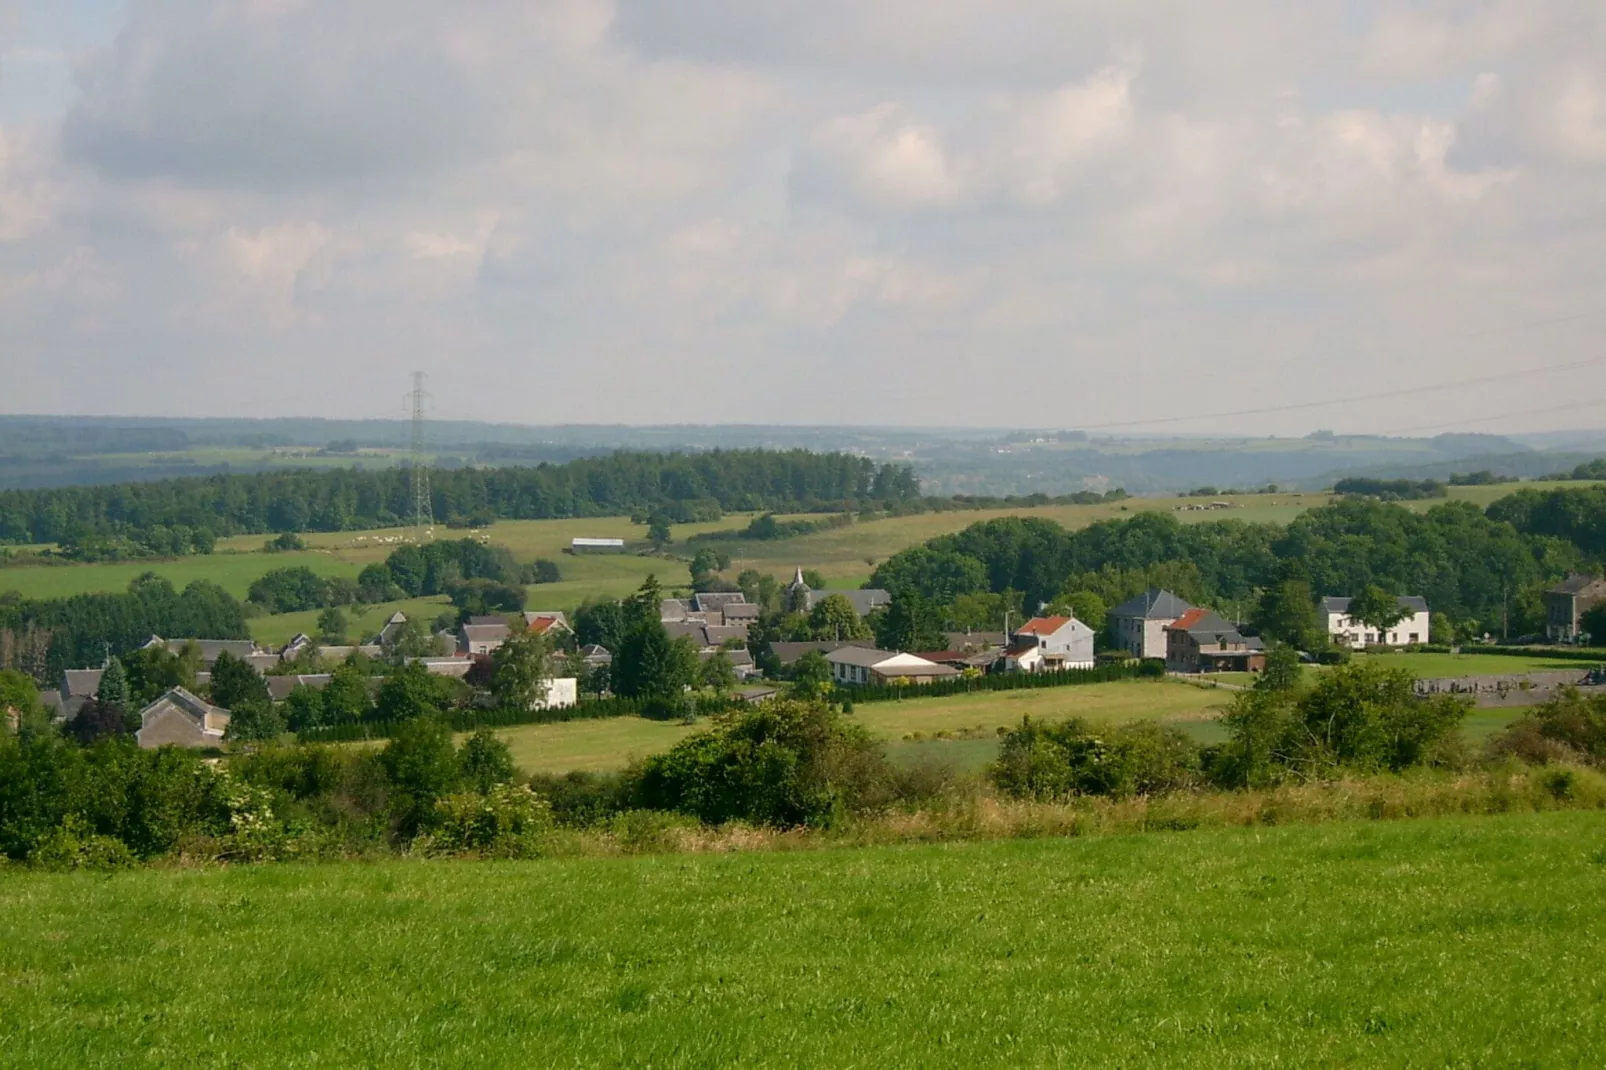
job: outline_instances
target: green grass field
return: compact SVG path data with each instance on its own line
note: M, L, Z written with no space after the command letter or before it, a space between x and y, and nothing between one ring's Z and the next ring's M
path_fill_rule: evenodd
M892 744L893 757L907 762L927 758L971 770L992 759L997 747L996 727L1013 727L1025 716L1055 721L1077 716L1096 722L1113 723L1155 718L1215 738L1215 718L1231 695L1171 681L1128 681L1077 687L977 693L969 695L862 704L851 716L878 737ZM496 733L509 744L517 767L528 773L618 770L635 758L663 752L697 728L627 717L507 728ZM930 740L938 732L954 734L966 730L987 734L988 739ZM917 732L928 739L921 741L905 739Z
M183 1066L1168 1066L1595 1066L1606 1047L1606 910L1606 821L1593 812L1564 813L794 852L566 859L519 863L391 863L139 871L107 876L0 872L0 1062L12 1067Z
M1455 655L1434 653L1406 653L1357 656L1357 661L1407 669L1415 676L1426 679L1483 675L1505 675L1559 671L1586 671L1592 667L1588 662L1547 657L1540 652L1530 656L1483 654L1474 652Z

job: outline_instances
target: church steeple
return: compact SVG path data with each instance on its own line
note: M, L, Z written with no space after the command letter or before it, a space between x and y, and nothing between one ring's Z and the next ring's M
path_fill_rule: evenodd
M784 606L788 612L797 613L807 613L810 608L810 598L811 588L804 578L803 571L800 566L796 570L795 577L785 590Z

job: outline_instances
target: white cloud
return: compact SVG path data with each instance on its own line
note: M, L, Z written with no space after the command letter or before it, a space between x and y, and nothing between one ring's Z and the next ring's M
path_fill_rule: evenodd
M462 1L130 0L125 24L98 49L71 51L76 82L64 109L0 126L0 355L11 410L369 413L377 381L408 362L451 365L442 405L460 414L519 420L788 420L1070 424L1127 413L1237 407L1246 391L1270 404L1400 375L1453 379L1538 351L1451 340L1463 329L1525 322L1598 304L1587 285L1606 248L1595 219L1606 156L1606 10L1505 0L1403 6L1237 0L1227 5L1138 5L1107 0L691 0ZM1356 414L1380 428L1421 422L1417 399ZM1547 359L1583 352L1584 333L1545 335ZM225 372L245 389L212 389Z

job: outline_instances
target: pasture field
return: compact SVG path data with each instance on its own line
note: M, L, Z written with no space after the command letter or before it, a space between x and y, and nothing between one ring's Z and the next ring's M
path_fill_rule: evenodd
M1489 675L1505 675L1560 671L1586 671L1592 667L1588 662L1548 657L1541 651L1530 656L1489 654L1472 652L1459 654L1437 653L1396 653L1376 655L1357 655L1356 661L1376 664L1389 668L1406 668L1415 676L1426 679Z
M1595 812L1537 814L778 852L572 858L515 863L405 861L133 871L111 875L0 872L1 1061L10 1066L908 1066L1595 1066L1606 1047L1606 911L1606 822Z
M1078 717L1096 724L1112 725L1149 719L1179 728L1202 743L1215 743L1227 738L1217 718L1231 700L1233 692L1169 680L1112 682L1085 686L984 692L931 699L917 698L857 705L851 718L888 743L889 755L899 763L936 762L974 773L997 755L998 729L1017 726L1023 717L1053 721ZM498 728L496 734L509 744L516 766L525 773L605 772L622 769L632 760L665 751L698 728L632 717ZM1470 742L1479 743L1525 713L1520 707L1471 711L1462 728Z
M1073 716L1110 724L1150 718L1209 733L1231 694L1166 680L1113 682L1085 686L986 692L929 699L868 703L857 706L851 718L891 744L894 757L910 761L928 758L972 769L976 764L970 750L984 755L982 764L992 759L997 747L996 728L1017 726L1023 716L1059 721ZM595 772L622 769L632 759L665 751L697 728L625 717L506 728L496 731L510 746L517 767L527 773ZM986 736L980 740L933 740L937 732ZM908 739L919 732L924 740Z

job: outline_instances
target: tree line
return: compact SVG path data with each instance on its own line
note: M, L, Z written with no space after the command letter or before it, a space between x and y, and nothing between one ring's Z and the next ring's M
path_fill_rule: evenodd
M244 605L217 584L195 580L180 593L168 579L148 573L134 579L124 593L82 594L63 599L23 599L13 593L0 595L0 669L17 669L39 680L57 680L64 669L102 664L106 657L132 651L153 636L222 639L249 639Z
M910 469L851 456L804 451L714 450L702 454L623 452L556 465L435 470L431 477L433 515L448 523L618 515L665 509L677 517L695 502L697 516L724 511L830 511L919 499L919 485ZM95 552L109 540L122 540L123 549L207 552L214 538L252 533L359 530L407 523L414 509L408 469L352 469L219 475L141 483L0 492L0 543L56 543L79 552Z
M1606 553L1606 487L1548 491L1521 491L1482 510L1464 501L1449 501L1418 513L1393 503L1351 497L1307 512L1286 525L1225 520L1186 524L1169 515L1153 512L1097 523L1074 533L1048 519L1011 517L986 521L895 554L876 570L871 585L892 590L898 600L926 605L951 624L982 609L997 628L1005 608L1034 613L1042 605L1094 604L1097 613L1152 586L1165 586L1189 601L1227 609L1242 620L1288 612L1311 625L1319 595L1355 595L1370 587L1424 596L1432 608L1465 630L1517 635L1543 630L1542 590L1569 571L1587 568Z

